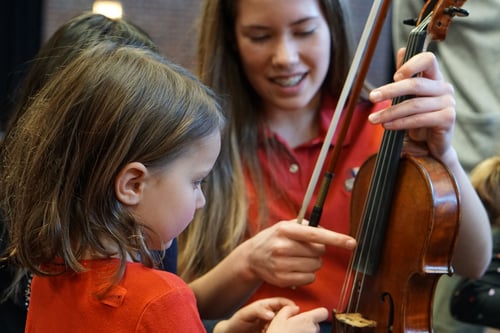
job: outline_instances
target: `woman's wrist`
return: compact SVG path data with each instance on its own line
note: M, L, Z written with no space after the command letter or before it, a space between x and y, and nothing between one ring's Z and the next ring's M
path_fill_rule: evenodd
M234 256L234 266L238 276L241 280L251 284L259 285L262 281L260 277L254 268L255 266L253 263L252 254L255 253L252 243L253 245L252 239L248 239L242 243L228 256Z

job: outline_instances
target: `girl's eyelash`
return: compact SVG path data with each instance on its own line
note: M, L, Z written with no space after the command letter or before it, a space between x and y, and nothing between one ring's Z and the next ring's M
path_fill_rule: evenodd
M193 183L197 186L200 186L206 182L205 179L201 179L196 181Z

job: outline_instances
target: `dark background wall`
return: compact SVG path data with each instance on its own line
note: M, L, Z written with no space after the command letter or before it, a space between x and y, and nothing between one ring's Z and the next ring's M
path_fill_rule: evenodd
M2 1L0 16L0 24L3 38L0 56L0 131L7 116L10 105L13 101L13 92L21 77L26 62L34 56L40 45L44 41L63 23L72 17L92 8L93 0L18 0L14 1ZM125 18L142 27L160 47L161 52L170 59L190 69L194 69L194 51L196 31L196 19L199 13L201 0L122 0ZM388 18L381 37L369 72L367 77L375 84L381 84L390 80L393 66L390 37L390 23ZM351 11L354 33L356 38L360 37L373 0L345 0Z
M195 44L195 22L200 8L201 0L121 0L124 11L124 17L144 29L160 47L162 53L172 60L188 68L193 68L193 55L192 51ZM49 36L65 21L83 11L91 11L93 0L44 0L44 21L43 38L45 39Z
M40 46L59 26L72 17L86 11L91 11L93 0L17 0L15 1L2 1L0 17L1 31L4 37L0 54L0 129L2 129L14 98L13 93L22 75L26 62L34 56ZM194 24L199 11L201 0L121 0L124 10L124 17L138 25L145 30L160 47L162 53L172 60L188 68L193 69L193 52L195 31Z
M34 56L40 44L41 36L40 30L42 22L42 0L17 0L15 1L2 1L0 13L0 32L2 36L0 58L0 127L5 120L7 114L6 110L10 107L10 96L20 78L23 68L23 64Z

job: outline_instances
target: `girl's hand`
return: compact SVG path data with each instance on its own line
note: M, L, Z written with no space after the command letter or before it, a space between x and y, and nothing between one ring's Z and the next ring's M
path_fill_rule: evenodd
M291 307L287 306L280 311L272 321L265 332L268 333L295 332L300 333L319 332L320 328L319 323L326 320L328 317L328 310L325 308L318 308L305 312L294 315Z
M299 308L290 299L275 297L277 298L269 298L256 301L242 308L234 314L231 318L222 321L217 324L214 329L214 333L224 333L228 332L235 333L242 333L265 332L271 333L284 332L319 332L319 322L327 319L328 313L325 308L318 308L304 313L298 314Z

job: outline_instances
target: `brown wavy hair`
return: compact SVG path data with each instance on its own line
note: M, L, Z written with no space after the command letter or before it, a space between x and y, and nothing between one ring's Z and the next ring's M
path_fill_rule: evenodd
M470 180L477 192L479 197L484 205L489 216L492 226L500 227L500 156L495 156L487 159L478 164L470 173Z
M223 128L224 119L215 95L187 71L149 50L109 43L101 43L84 51L63 69L54 74L29 105L5 139L1 155L0 178L2 182L0 197L9 235L8 257L12 262L37 274L48 275L60 273L44 269L45 265L61 259L66 268L78 272L85 270L79 261L88 250L106 257L117 255L122 259L114 283L123 276L127 256L150 267L154 266L155 258L146 246L144 227L139 224L115 196L114 187L115 178L123 166L136 160L153 170L163 168L205 137ZM118 253L111 253L104 244L113 244Z

